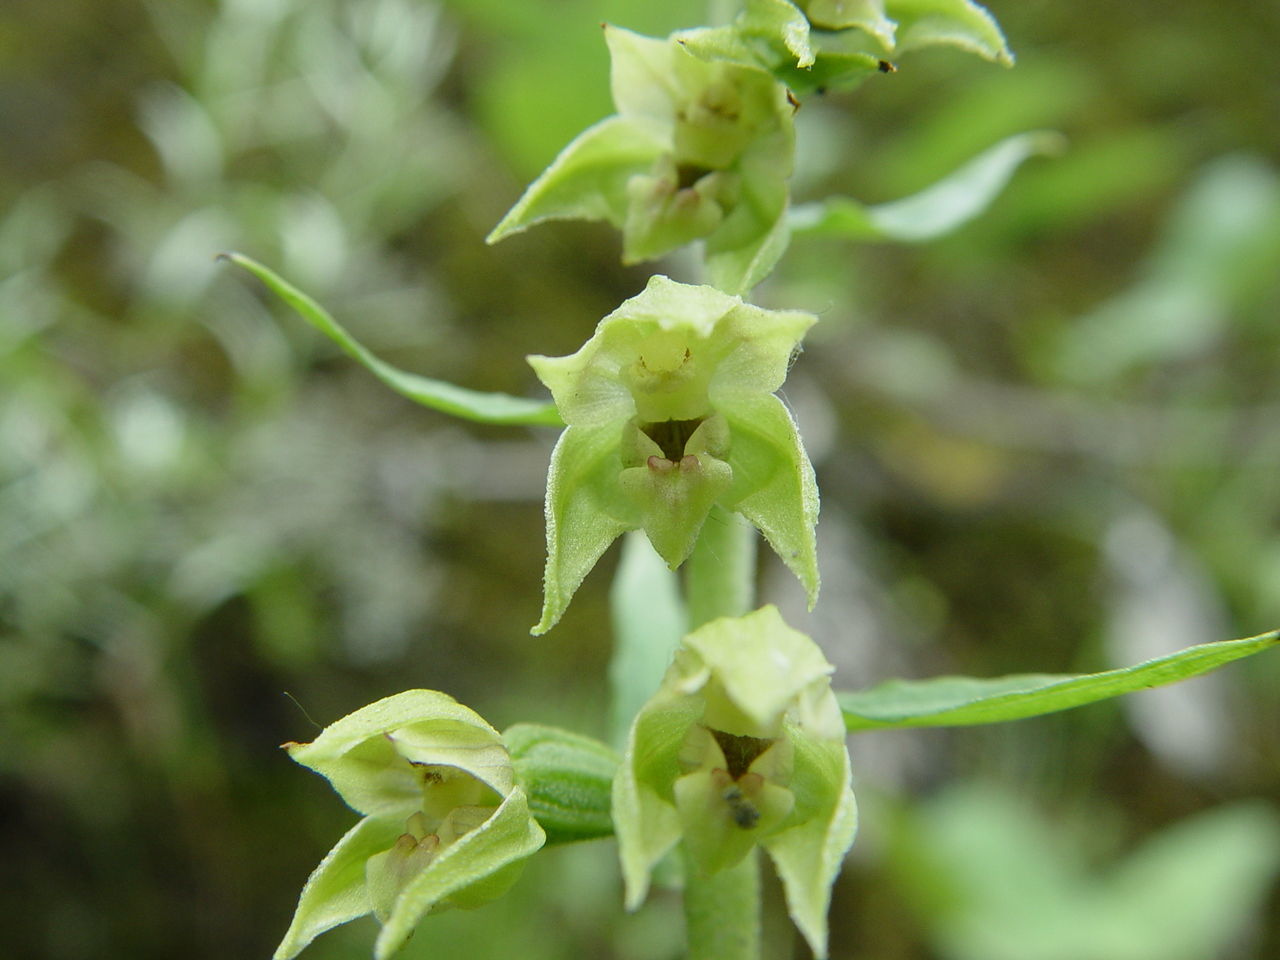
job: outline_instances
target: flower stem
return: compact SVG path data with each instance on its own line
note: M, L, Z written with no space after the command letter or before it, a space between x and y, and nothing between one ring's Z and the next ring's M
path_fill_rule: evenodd
M686 565L686 596L691 630L719 617L744 615L754 607L756 555L757 539L755 529L740 516L717 506L713 508L703 527L693 552Z
M689 960L759 960L761 948L759 869L757 851L753 849L739 864L709 876L700 874L686 851L684 860L686 876L684 900Z
M686 852L684 902L689 960L759 960L761 953L759 867L755 849L740 864L711 875L702 874ZM707 518L686 568L686 597L690 630L719 617L744 615L755 606L756 530L739 515L716 506Z

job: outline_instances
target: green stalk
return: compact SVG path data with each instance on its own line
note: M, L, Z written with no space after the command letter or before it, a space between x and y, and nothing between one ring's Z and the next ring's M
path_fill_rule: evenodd
M700 873L686 851L684 902L689 960L760 960L761 938L759 872L757 852L753 850L739 865L709 876ZM755 606L756 530L739 515L715 506L708 517L686 567L686 597L690 630L722 616L741 616Z
M690 629L694 629L711 620L725 616L741 616L751 611L755 604L755 576L757 539L755 529L739 515L717 506L713 508L703 527L693 552L686 564L686 596Z
M688 947L687 960L760 960L761 950L760 897L758 856L754 848L738 865L709 876L699 876L696 866L686 852L684 859L686 878L684 901Z

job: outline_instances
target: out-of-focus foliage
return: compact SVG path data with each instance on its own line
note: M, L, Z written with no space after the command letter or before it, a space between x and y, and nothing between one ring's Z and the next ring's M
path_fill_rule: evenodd
M1280 867L1280 826L1272 809L1250 803L1223 806L1166 827L1126 854L1108 856L1102 869L1088 864L1087 854L1102 854L1094 824L1080 816L1049 824L1013 793L974 784L931 798L901 821L889 861L943 957L953 960L1197 960L1232 955Z
M591 575L555 634L530 642L542 570L541 495L551 435L460 425L402 401L212 257L239 248L299 283L391 363L478 389L533 394L525 353L569 354L646 276L617 266L618 240L603 226L560 223L486 249L482 238L564 142L610 112L601 19L653 34L700 24L702 8L671 0L174 0L8 0L0 9L0 634L0 906L6 956L54 959L265 956L284 931L301 881L349 819L273 746L315 733L286 690L322 723L408 686L448 690L502 727L521 719L605 734L608 565ZM906 247L799 236L758 302L821 314L786 391L819 473L824 597L813 615L771 560L762 580L789 620L824 644L842 689L903 675L1093 672L1280 625L1280 324L1280 70L1275 10L1251 0L1176 5L1099 0L1096 4L992 3L1019 62L1007 71L950 52L926 51L849 94L805 97L798 115L797 203L844 195L873 206L918 192L1006 137L1041 128L1064 133L1065 153L1027 161L987 212L949 237ZM859 851L834 895L832 957L965 958L962 932L1003 917L1000 890L965 899L921 895L900 858L932 837L968 835L963 861L940 849L922 870L944 884L999 873L1021 822L1037 848L1091 835L1090 870L1045 855L1039 872L1072 874L1068 908L1107 910L1097 960L1134 960L1172 931L1150 918L1150 889L1186 904L1188 958L1280 954L1272 812L1280 797L1280 667L1273 656L1134 701L977 731L865 733L853 742L859 789L893 795L903 815L865 810ZM625 918L611 840L541 852L508 899L425 923L404 956L675 958L680 945L673 903L662 896ZM972 777L1014 788L1022 800L971 802L965 828L949 792L913 813L914 796ZM315 958L366 957L374 929L355 923L311 947ZM773 917L767 950L787 956L788 927ZM660 269L685 280L678 257Z

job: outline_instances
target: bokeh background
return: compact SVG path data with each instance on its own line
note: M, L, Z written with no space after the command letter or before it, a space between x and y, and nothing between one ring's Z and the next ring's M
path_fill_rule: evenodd
M352 818L326 786L275 748L374 699L414 685L445 689L500 726L532 719L607 737L610 554L550 636L532 639L542 564L541 490L553 432L473 427L415 407L389 393L213 254L236 248L280 269L394 363L474 387L534 393L525 354L571 352L648 274L617 265L618 238L604 225L558 223L486 249L482 237L562 144L610 109L602 19L654 34L700 23L703 5L665 0L3 0L0 20L0 953L18 959L267 957L285 928L303 879ZM1253 0L1022 0L992 4L1020 60L1011 72L949 50L918 53L851 93L810 98L800 110L799 200L840 192L879 202L917 190L1009 133L1054 128L1070 141L1063 156L1031 161L982 219L920 247L800 240L755 299L822 316L786 388L820 473L823 598L812 616L771 558L762 561L762 592L825 646L845 688L896 676L1091 671L1280 626L1280 8ZM999 728L859 735L852 743L864 826L832 906L833 957L884 960L1226 960L1280 957L1280 655L1165 691ZM423 925L405 957L676 959L680 952L679 902L659 892L639 915L623 916L610 841L541 853L512 895L478 913L444 914ZM366 957L375 931L367 919L319 939L314 960ZM776 903L767 918L770 957L806 956ZM691 279L688 259L656 268Z

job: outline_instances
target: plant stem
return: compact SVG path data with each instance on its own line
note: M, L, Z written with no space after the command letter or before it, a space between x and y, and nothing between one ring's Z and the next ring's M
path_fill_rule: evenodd
M758 857L754 849L739 865L712 875L701 874L686 852L684 902L689 960L759 960L761 951L760 895ZM755 605L756 530L739 515L715 506L708 517L686 567L686 597L690 630L722 616L740 616L750 611Z
M696 866L686 852L685 857L686 882L684 900L689 960L759 960L761 948L759 869L757 852L753 849L738 865L709 876L699 875Z
M754 608L756 553L757 539L755 529L740 516L717 506L713 508L703 527L693 552L686 565L686 594L690 630L721 616L742 616Z

